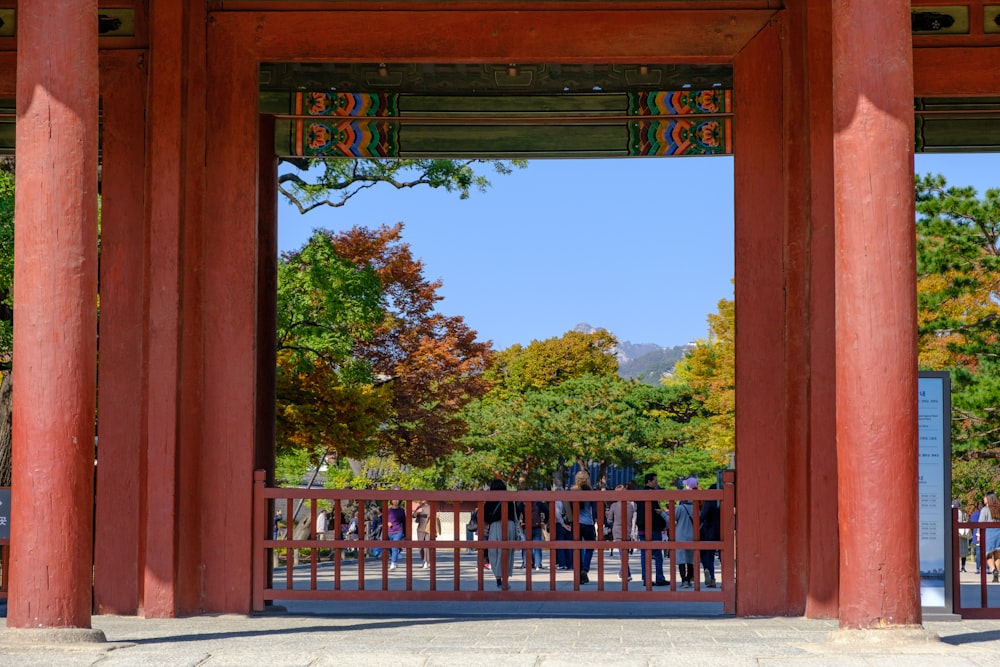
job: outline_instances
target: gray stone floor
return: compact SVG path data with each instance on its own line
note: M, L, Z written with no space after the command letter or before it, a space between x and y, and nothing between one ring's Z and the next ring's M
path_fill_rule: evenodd
M588 603L577 603L577 610L565 614L549 609L544 617L509 605L490 610L465 608L448 614L437 608L396 603L377 612L347 605L336 614L318 615L290 609L286 613L252 617L231 615L162 620L104 616L93 617L93 626L105 634L107 643L61 642L56 631L24 630L0 632L0 665L46 665L54 667L194 666L209 667L258 665L315 667L329 665L457 666L462 665L545 667L591 665L771 665L836 666L898 665L902 667L950 665L994 667L1000 663L1000 623L993 621L929 621L920 630L838 631L837 622L796 618L694 618L633 616L624 604L599 609Z
M847 666L1000 666L1000 621L962 621L947 615L928 617L921 628L859 632L840 630L836 621L795 618L735 618L693 603L617 603L595 602L545 603L499 602L475 603L356 602L320 603L284 602L285 609L254 616L226 615L171 619L94 616L92 633L61 630L0 630L0 666L92 667L173 666L210 667L261 665L272 667L320 667L330 665L456 666L577 667L581 665L667 666ZM86 641L102 634L104 642ZM971 572L965 579L972 586Z

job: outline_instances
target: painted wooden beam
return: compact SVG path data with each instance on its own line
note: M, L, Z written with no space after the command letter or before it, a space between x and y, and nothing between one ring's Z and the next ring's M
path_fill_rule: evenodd
M927 97L1000 96L1000 76L996 76L996 65L1000 60L1000 46L993 47L937 48L914 48L913 53L913 84L915 97Z
M16 63L17 55L15 51L0 51L0 97L14 98L16 87L17 65Z

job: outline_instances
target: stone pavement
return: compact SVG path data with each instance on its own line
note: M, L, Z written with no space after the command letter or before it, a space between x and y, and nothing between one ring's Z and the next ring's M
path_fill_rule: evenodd
M925 620L924 630L859 632L839 630L836 622L798 618L739 618L699 614L681 603L405 603L287 604L287 611L254 616L228 615L159 620L111 616L93 616L93 628L104 633L106 643L74 641L87 631L0 630L0 666L95 667L157 666L224 667L263 665L270 667L355 665L433 667L479 665L483 667L578 667L591 664L653 667L662 665L791 666L990 666L1000 665L1000 621Z
M672 602L318 602L284 601L283 608L256 616L222 615L172 619L93 616L93 630L0 630L0 667L32 665L47 667L248 667L311 667L368 665L402 667L579 667L583 665L654 667L669 665L742 667L747 666L862 667L1000 666L1000 621L963 621L951 615L925 617L924 629L862 632L840 630L836 621L795 618L739 618L722 615L720 603ZM963 594L978 600L977 577L972 573L963 576ZM1000 593L1000 585L990 585L990 607ZM6 608L0 601L0 616L6 617Z

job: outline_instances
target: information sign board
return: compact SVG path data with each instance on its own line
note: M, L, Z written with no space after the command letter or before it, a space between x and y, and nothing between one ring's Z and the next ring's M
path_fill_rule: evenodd
M952 608L952 579L947 574L952 566L951 537L951 454L950 431L951 414L950 395L950 375L946 372L928 372L919 372L918 385L918 412L919 458L918 473L919 513L919 560L921 583L921 604L925 609L948 610Z

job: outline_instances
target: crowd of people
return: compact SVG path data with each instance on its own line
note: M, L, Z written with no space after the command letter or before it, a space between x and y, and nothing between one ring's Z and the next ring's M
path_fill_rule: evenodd
M669 582L664 573L664 543L668 538L669 514L655 498L647 502L623 501L573 501L570 495L554 501L550 509L554 514L555 537L548 536L550 503L542 501L531 502L527 507L522 503L507 500L507 528L502 519L503 501L490 501L483 506L488 540L525 539L532 542L553 541L597 541L598 514L603 511L604 538L612 541L653 542L659 544L619 550L620 564L618 577L632 581L632 574L628 556L635 551L639 552L643 584L647 581L645 552L649 551L655 576L651 586L668 586ZM577 550L555 548L553 565L557 570L574 571L581 586L590 583L590 571L595 550L589 547ZM721 536L719 503L715 500L702 501L698 514L699 541L719 541ZM686 499L676 503L673 541L694 543L694 508L691 501ZM515 549L509 549L505 559L500 548L490 548L486 554L486 560L497 580L498 588L502 585L504 562L508 577L512 575ZM676 549L681 588L692 588L696 573L695 549ZM715 567L718 549L701 549L698 561L703 570L705 588L717 587ZM521 550L521 568L530 567L534 570L543 570L543 550L539 545ZM587 471L579 471L570 490L590 491L594 489ZM644 489L653 491L661 488L655 472L644 476ZM679 484L680 488L692 490L700 488L697 478L689 477ZM502 480L494 480L489 488L494 492L508 489ZM635 484L619 484L615 490L635 490ZM472 524L466 539L472 539ZM646 522L647 511L651 521Z

